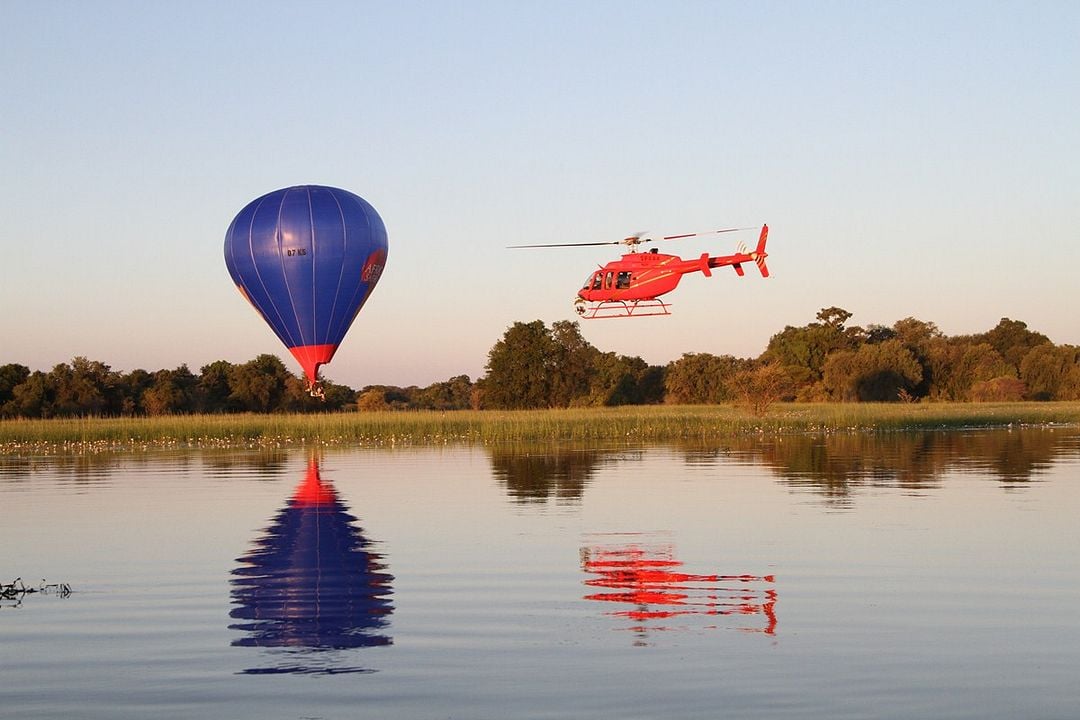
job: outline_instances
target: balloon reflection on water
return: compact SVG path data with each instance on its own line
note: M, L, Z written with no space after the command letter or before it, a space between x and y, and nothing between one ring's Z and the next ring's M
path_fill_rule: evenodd
M393 608L390 598L392 577L386 570L380 554L373 551L331 485L321 479L317 462L312 460L303 481L249 553L237 559L238 565L232 572L233 623L228 628L244 632L231 645L274 649L273 667L244 670L245 673L319 673L368 672L366 668L349 665L345 650L393 644L386 631Z
M583 584L600 591L587 594L584 599L612 604L617 609L606 611L606 615L628 620L631 624L624 628L633 631L641 641L651 632L678 630L721 628L716 619L727 616L725 628L775 635L777 627L775 578L771 575L729 574L702 574L682 572L683 563L676 559L673 545L666 543L646 543L635 537L631 542L586 545L581 551L582 568L590 576Z

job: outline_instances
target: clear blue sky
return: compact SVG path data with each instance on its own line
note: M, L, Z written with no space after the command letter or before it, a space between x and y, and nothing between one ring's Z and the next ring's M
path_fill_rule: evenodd
M82 354L124 371L245 360L268 351L297 366L231 284L222 259L223 234L235 214L251 199L282 186L310 183L340 186L364 197L381 212L391 239L387 270L325 375L348 384L426 384L460 374L481 376L488 351L513 321L575 319L570 302L589 269L618 255L618 249L505 250L509 244L613 240L643 229L665 234L769 222L772 278L688 275L674 296L672 317L582 322L583 335L596 346L661 364L690 351L755 357L784 325L806 325L821 307L837 305L854 313L852 323L889 325L908 315L934 322L949 335L983 332L1008 315L1060 343L1080 344L1080 3L1072 2L183 2L1 2L5 40L0 49L0 360L44 370ZM725 236L681 244L679 254L730 253L738 240Z

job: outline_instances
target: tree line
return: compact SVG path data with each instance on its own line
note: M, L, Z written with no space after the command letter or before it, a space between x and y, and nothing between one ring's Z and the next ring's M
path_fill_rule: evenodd
M0 416L39 418L82 416L126 416L198 413L273 412L309 412L341 409L353 403L356 393L348 387L325 382L326 403L309 396L304 381L289 372L280 358L264 353L247 363L235 364L219 360L204 366L196 376L186 365L152 372L137 369L127 373L116 372L102 362L76 356L70 363L58 364L48 372L33 371L21 364L0 365Z
M778 400L810 402L860 402L1080 400L1080 347L1055 344L1020 321L1004 318L990 331L974 335L946 336L934 323L907 317L890 326L872 325L865 328L847 324L852 314L839 307L820 309L814 321L802 326L788 326L772 336L764 352L757 359L689 352L664 366L649 366L639 358L600 352L581 337L577 323L559 321L548 328L540 321L514 324L490 351L486 374L477 384L480 406L496 408L562 407L653 403L692 404L740 403L759 413Z
M851 313L836 307L821 309L814 322L802 327L788 327L773 336L758 362L775 364L791 380L790 399L800 401L955 401L1080 400L1080 347L1054 344L1044 335L1029 329L1024 322L1003 318L989 331L973 335L945 336L934 323L908 317L888 326L871 325L866 328L846 325Z
M819 311L814 321L802 326L789 326L772 336L764 352L757 359L689 352L664 366L650 365L640 358L601 351L583 339L578 322L515 322L489 351L485 375L474 382L464 374L425 387L373 385L359 390L324 380L325 400L311 398L302 379L290 372L279 358L265 353L246 363L212 362L193 374L185 364L171 370L118 372L103 363L79 357L43 373L15 363L0 366L0 417L128 416L192 413L373 411L388 410L522 409L668 403L683 404L740 403L759 413L778 400L860 402L1080 400L1080 347L1055 344L1022 322L1004 318L989 332L948 337L932 323L908 317L890 326L849 326L850 312L833 306Z

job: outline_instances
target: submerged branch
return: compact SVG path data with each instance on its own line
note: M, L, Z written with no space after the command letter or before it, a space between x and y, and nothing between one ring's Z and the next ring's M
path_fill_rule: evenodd
M50 594L63 598L70 596L72 589L68 583L47 583L44 579L36 586L27 586L20 576L10 583L0 583L0 607L6 606L15 607L19 606L27 595L40 594Z

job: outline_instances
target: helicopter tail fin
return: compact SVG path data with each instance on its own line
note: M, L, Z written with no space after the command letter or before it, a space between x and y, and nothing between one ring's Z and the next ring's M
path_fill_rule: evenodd
M765 249L768 235L768 227L766 223L762 227L757 246L752 256L761 273L762 277L769 277L769 271L766 263L767 253Z

